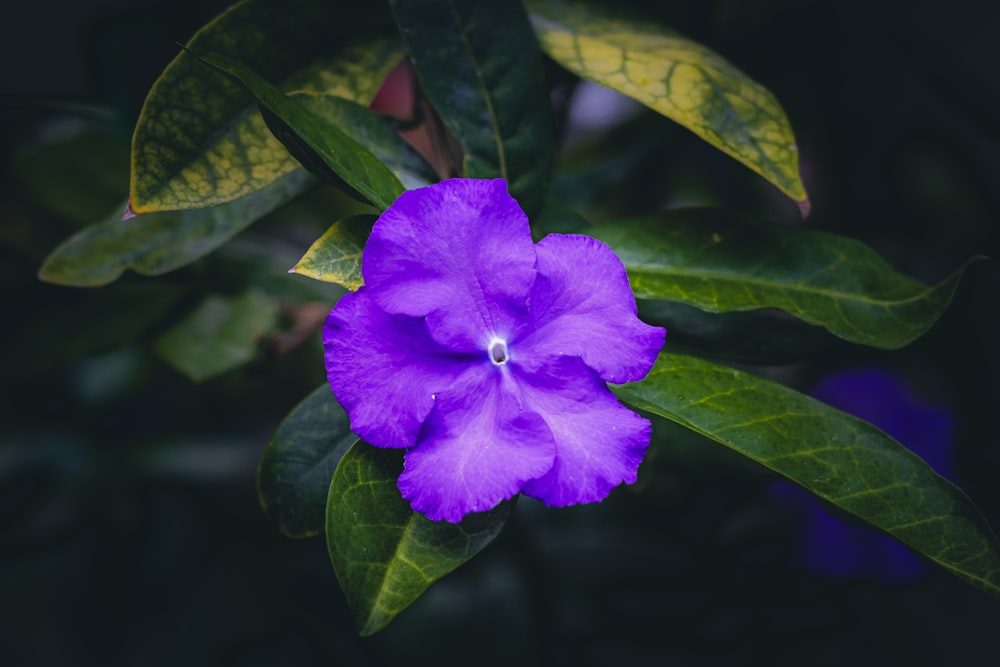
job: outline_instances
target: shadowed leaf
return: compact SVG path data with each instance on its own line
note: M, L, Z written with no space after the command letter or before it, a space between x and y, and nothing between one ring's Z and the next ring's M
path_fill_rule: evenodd
M785 387L741 371L689 357L662 353L649 375L643 381L611 388L623 402L669 419L742 454L793 481L823 499L875 526L968 582L995 596L1000 596L1000 544L978 510L961 490L939 476L923 461L874 426Z
M278 320L278 305L259 291L249 290L236 298L229 298L216 295L209 295L188 315L157 339L154 348L157 354L177 370L196 382L204 381L236 368L253 360L257 354L260 339L273 330Z
M554 156L551 106L544 80L541 52L521 4L499 0L455 3L441 0L393 0L390 4L426 95L464 151L464 176L475 178L504 178L508 180L510 191L530 216L539 208L550 177Z
M305 537L317 535L323 531L327 495L332 477L342 456L358 439L350 430L349 419L325 383L309 395L288 414L264 450L258 472L258 494L261 505L276 523L280 531L289 537Z
M100 286L113 282L128 268L145 275L160 275L184 266L213 251L254 222L280 207L315 183L313 178L301 169L288 174L272 184L245 197L211 208L153 213L122 221L117 211L108 219L85 228L62 243L47 257L39 272L40 279L53 283L82 287Z

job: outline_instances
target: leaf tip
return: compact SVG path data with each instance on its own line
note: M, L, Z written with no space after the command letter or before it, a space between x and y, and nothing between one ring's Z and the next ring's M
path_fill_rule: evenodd
M124 222L134 218L138 216L140 212L136 212L135 208L133 207L132 198L130 197L126 204L123 212L121 216L120 220Z
M801 200L794 200L797 206L803 219L807 219L811 210L811 201L808 199L803 199Z

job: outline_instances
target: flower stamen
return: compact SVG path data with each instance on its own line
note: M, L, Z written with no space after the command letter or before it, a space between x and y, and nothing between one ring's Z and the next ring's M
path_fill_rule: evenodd
M506 343L503 339L495 338L490 341L488 348L488 352L491 362L495 365L499 366L505 364L509 357Z

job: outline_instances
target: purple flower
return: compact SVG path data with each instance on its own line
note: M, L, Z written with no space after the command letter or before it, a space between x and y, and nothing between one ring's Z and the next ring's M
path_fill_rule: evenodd
M553 234L534 244L527 218L501 180L454 179L404 193L376 222L363 253L363 288L343 296L326 320L324 335L326 365L331 389L350 417L353 432L374 446L407 449L398 487L413 508L433 520L459 521L468 512L484 511L521 492L554 507L602 500L617 484L633 482L650 437L650 423L619 403L604 383L638 381L649 371L662 345L665 331L640 322L624 267L608 246L587 236Z

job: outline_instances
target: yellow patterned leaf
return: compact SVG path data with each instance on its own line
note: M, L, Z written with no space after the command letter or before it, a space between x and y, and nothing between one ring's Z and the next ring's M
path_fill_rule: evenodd
M574 3L561 0L525 0L542 49L557 62L579 76L594 81L633 98L687 128L709 143L746 165L772 183L797 202L805 214L808 210L808 197L799 175L798 152L791 126L780 105L772 94L713 51L658 25L624 16L590 3Z
M362 252L374 221L374 215L359 215L339 221L333 225L319 238L313 244L290 272L309 277L317 280L338 284L350 290L357 290L363 283L361 272Z
M268 186L301 166L269 131L255 105L244 99L237 84L222 79L189 53L183 52L168 67L148 94L133 140L130 210L135 213L209 207L247 195ZM368 105L387 73L403 56L402 46L391 40L375 40L347 47L292 74L279 87L294 97L340 97ZM206 90L225 90L223 98L207 94ZM238 109L231 108L233 99L244 100Z

